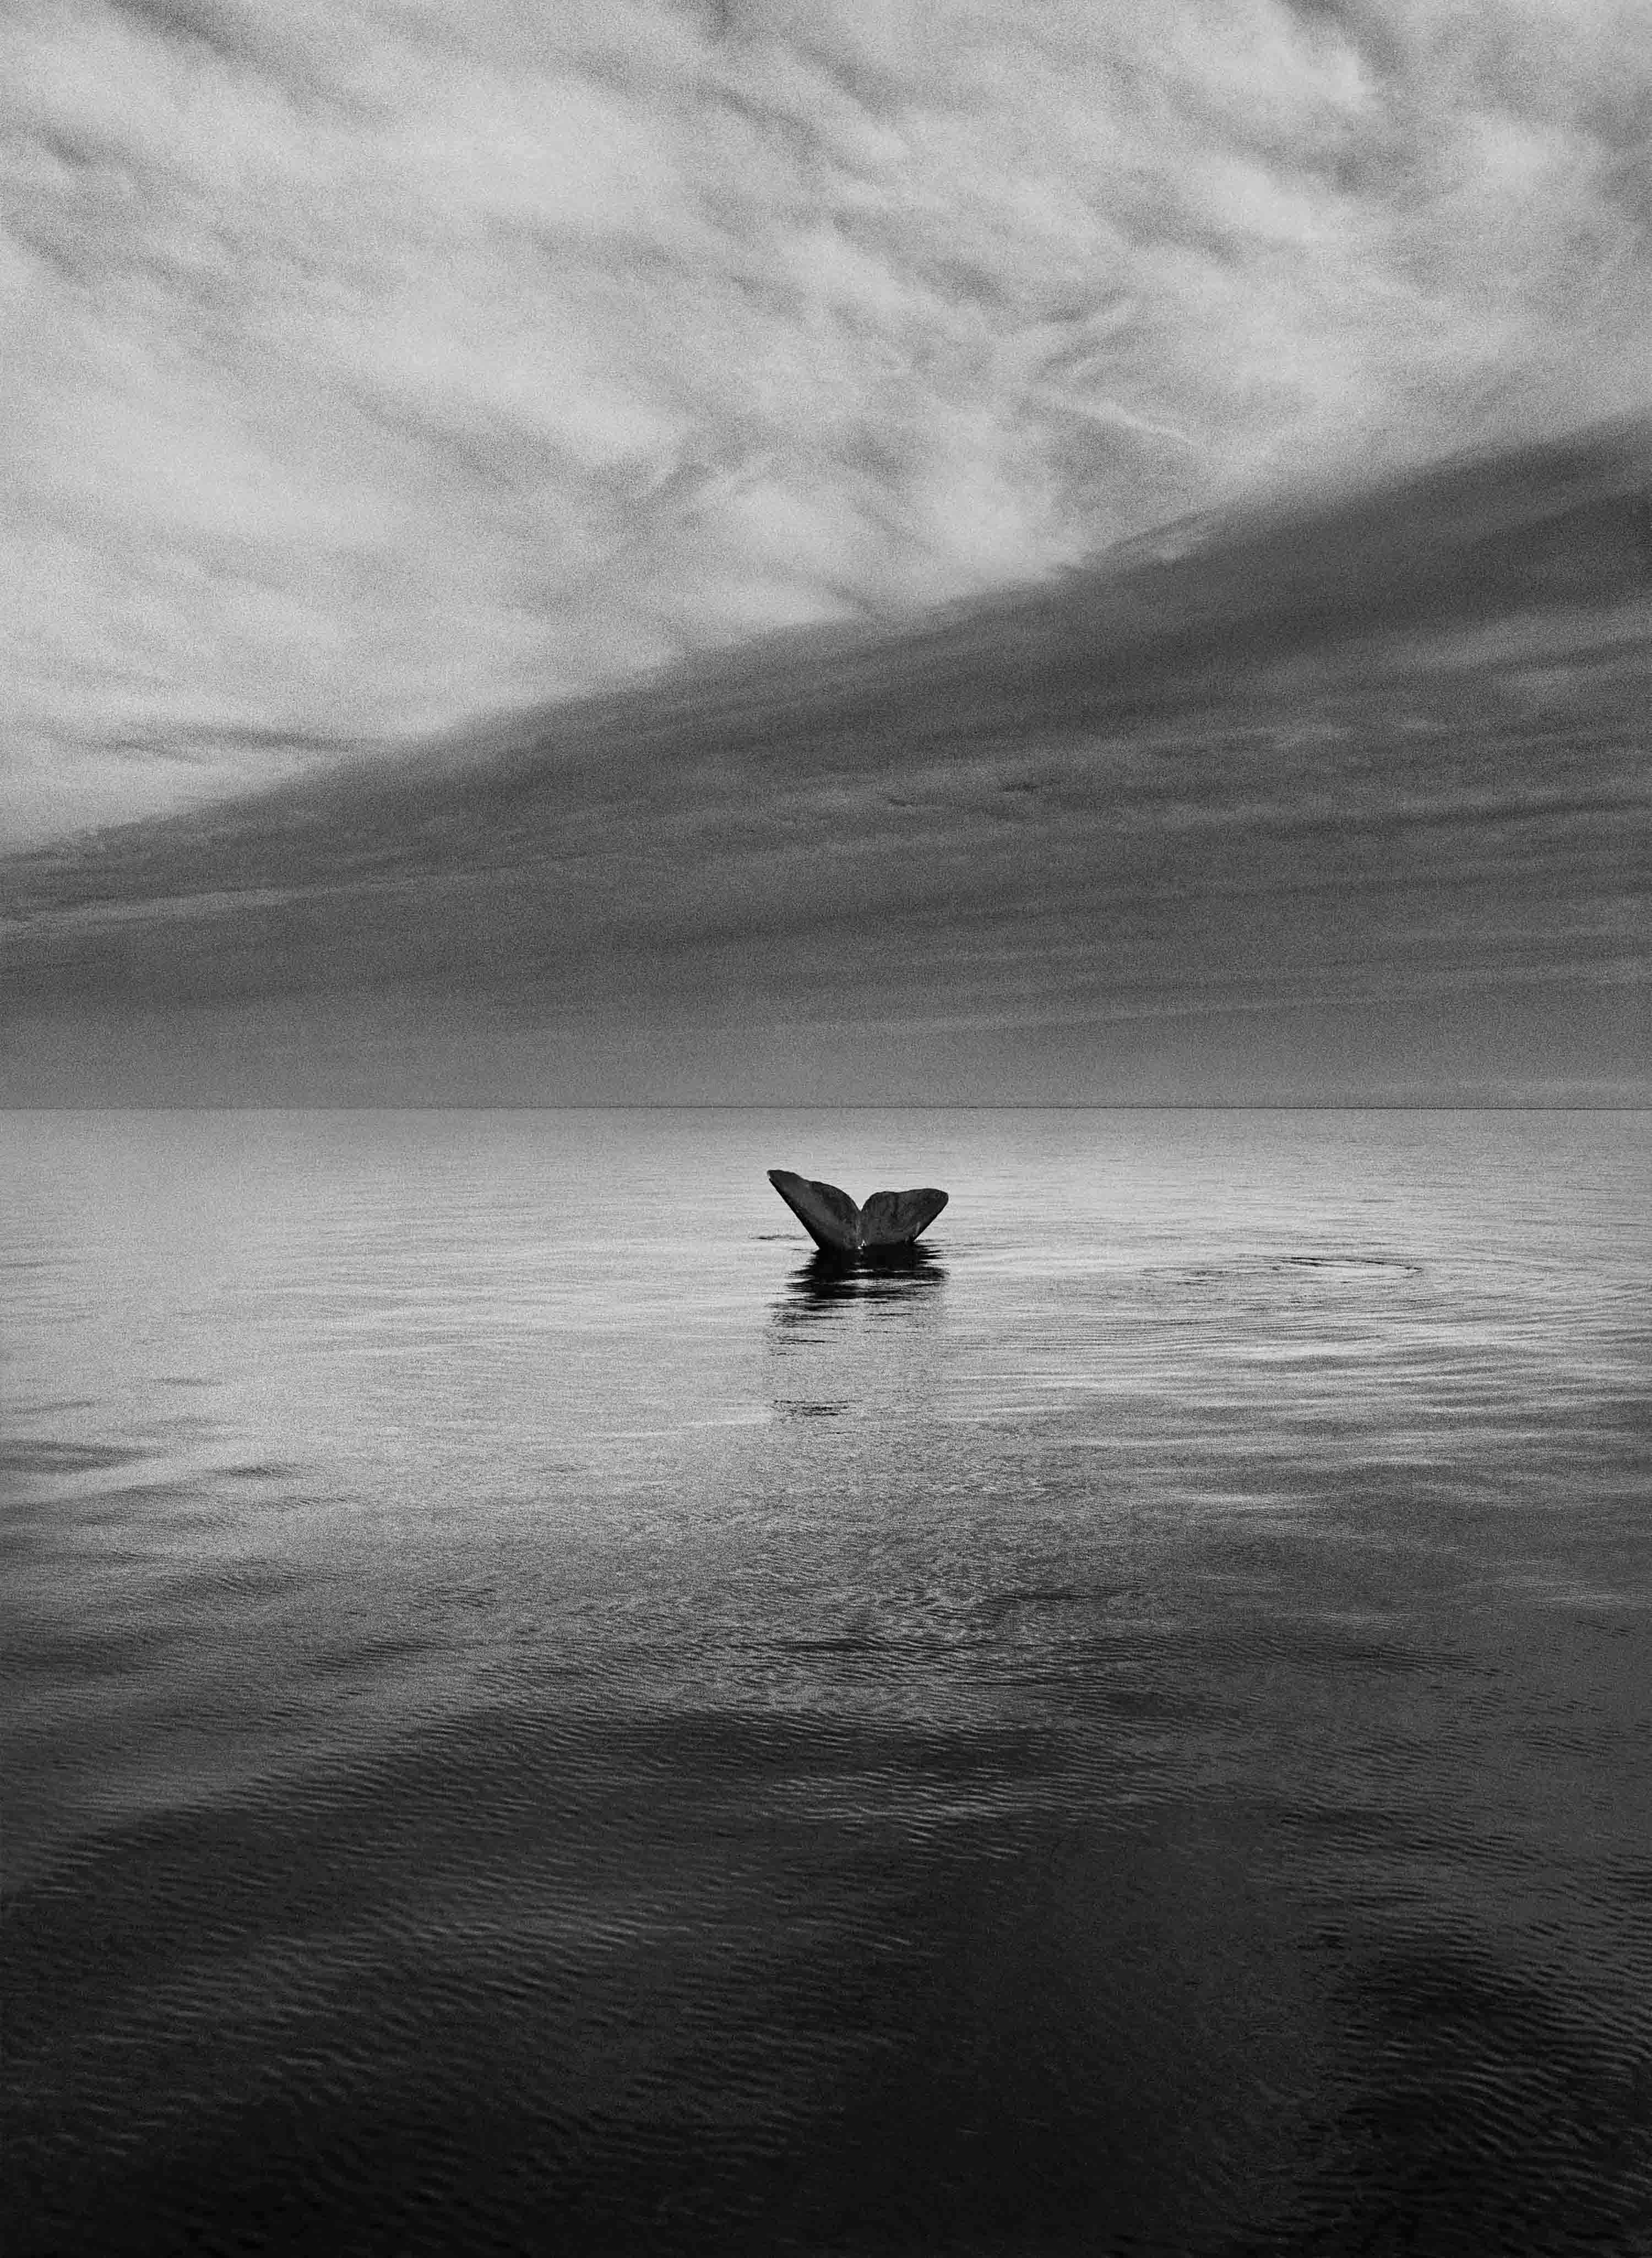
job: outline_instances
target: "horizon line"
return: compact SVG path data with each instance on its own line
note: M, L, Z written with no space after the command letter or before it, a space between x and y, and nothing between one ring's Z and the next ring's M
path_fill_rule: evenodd
M1118 1101L944 1101L908 1099L853 1101L566 1101L543 1103L525 1100L243 1103L231 1101L27 1103L0 1102L0 1114L126 1113L579 1112L886 1112L889 1111L1041 1112L1190 1111L1205 1112L1549 1112L1639 1114L1652 1111L1652 1102L1609 1103L1578 1100L1402 1101L1399 1100L1331 1101L1122 1100Z

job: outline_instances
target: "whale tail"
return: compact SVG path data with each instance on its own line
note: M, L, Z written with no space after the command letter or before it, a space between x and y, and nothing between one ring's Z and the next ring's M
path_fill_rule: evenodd
M781 1169L768 1170L769 1180L820 1247L834 1253L853 1255L865 1251L897 1247L912 1244L948 1204L948 1193L932 1187L874 1192L862 1207L839 1188Z

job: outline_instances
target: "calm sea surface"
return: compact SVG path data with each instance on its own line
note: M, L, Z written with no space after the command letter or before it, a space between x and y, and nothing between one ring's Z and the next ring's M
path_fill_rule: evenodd
M1 1115L5 1756L4 2155L6 2258L47 2252L627 2253L1595 2254L1652 2250L1652 1172L1644 1118L1555 1114L522 1113ZM910 1271L825 1275L762 1172L777 1164L868 1190L935 1181L953 1197Z

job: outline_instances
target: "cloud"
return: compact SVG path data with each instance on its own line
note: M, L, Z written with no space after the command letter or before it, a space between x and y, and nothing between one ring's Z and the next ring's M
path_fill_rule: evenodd
M1549 430L1644 401L1652 357L1651 21L1637 0L1449 9L1413 0L1224 0L1114 12L1065 0L1027 11L965 0L448 7L192 0L46 0L6 13L0 198L6 414L7 751L12 822L36 830L156 806L347 749L596 684L751 632L818 618L891 615L1063 566L1114 538L1203 504Z
M1327 1100L1646 1097L1648 806L1640 721L1652 695L1652 417L1594 435L1436 468L1311 508L1247 508L1037 592L987 599L906 630L796 639L632 689L224 806L39 849L0 870L8 918L0 1034L10 1102L521 1102L855 1098Z

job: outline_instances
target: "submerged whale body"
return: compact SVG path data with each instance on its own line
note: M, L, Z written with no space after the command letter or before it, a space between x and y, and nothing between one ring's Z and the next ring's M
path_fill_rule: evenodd
M839 1188L782 1169L768 1170L769 1180L822 1251L848 1257L910 1246L948 1204L948 1193L932 1187L873 1193L862 1207Z

